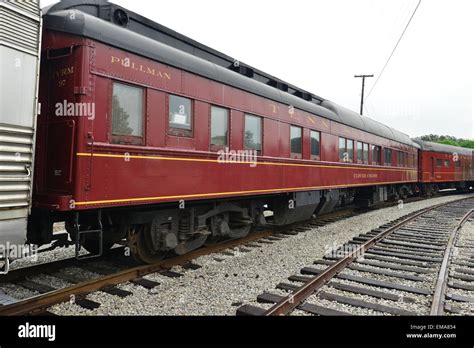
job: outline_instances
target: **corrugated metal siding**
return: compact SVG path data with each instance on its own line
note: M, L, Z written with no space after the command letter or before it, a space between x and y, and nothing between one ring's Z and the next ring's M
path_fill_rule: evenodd
M9 0L0 0L10 5L18 8L36 16L39 16L40 10L39 5L39 1L37 0L15 0L17 1Z
M32 174L34 158L35 122L36 116L37 89L41 34L41 13L38 1L28 0L8 1L0 0L0 140L0 245L22 245L26 240L27 220L31 203L32 181ZM8 250L1 252L8 254Z
M39 21L39 15L37 14L38 18L26 16L22 13L14 10L9 7L0 6L0 42L13 45L17 47L34 53L38 51L39 33L40 28ZM6 3L9 4L22 3L24 2L10 2L12 1Z
M0 209L11 208L28 207L30 198L31 182L30 170L32 169L33 147L34 131L31 129L0 124Z

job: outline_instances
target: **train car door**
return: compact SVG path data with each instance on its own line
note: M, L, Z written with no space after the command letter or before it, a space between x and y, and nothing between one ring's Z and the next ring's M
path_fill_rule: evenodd
M81 86L77 82L77 72L78 68L75 64L76 58L79 53L78 47L69 47L62 49L55 49L47 52L47 58L45 62L47 64L49 91L49 106L47 112L47 121L45 125L47 128L47 153L46 166L47 170L46 181L47 189L51 191L64 192L70 192L73 179L73 170L72 166L74 154L75 134L76 124L79 117L76 113L76 101L75 86Z

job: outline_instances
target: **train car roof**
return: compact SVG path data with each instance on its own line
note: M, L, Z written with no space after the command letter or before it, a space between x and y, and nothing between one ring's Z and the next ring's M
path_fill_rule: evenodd
M236 68L234 59L135 13L105 0L64 0L44 9L44 25L46 29L87 37L163 63L255 94L308 112L388 139L419 148L408 135L368 118L325 99L307 92L261 71L240 62ZM70 20L70 10L78 11L74 21Z
M459 155L473 156L474 154L474 149L471 149L459 147L455 146L423 141L416 139L413 141L420 145L422 151L440 152L441 153L453 154L455 153Z

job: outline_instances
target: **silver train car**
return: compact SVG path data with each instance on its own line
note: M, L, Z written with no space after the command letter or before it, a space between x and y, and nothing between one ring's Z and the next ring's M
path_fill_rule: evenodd
M25 246L27 230L27 221L31 206L34 160L34 149L36 129L36 119L39 111L38 100L38 89L41 36L41 12L39 0L0 0L0 273L8 272L9 264L8 260L23 257L28 251Z

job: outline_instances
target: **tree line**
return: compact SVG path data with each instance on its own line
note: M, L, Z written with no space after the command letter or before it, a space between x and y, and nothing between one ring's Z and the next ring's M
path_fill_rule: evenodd
M474 149L474 140L463 139L461 138L457 138L453 136L443 135L435 135L431 134L429 135L425 135L418 138L419 139L423 141L431 142L449 145L457 146L467 148Z

